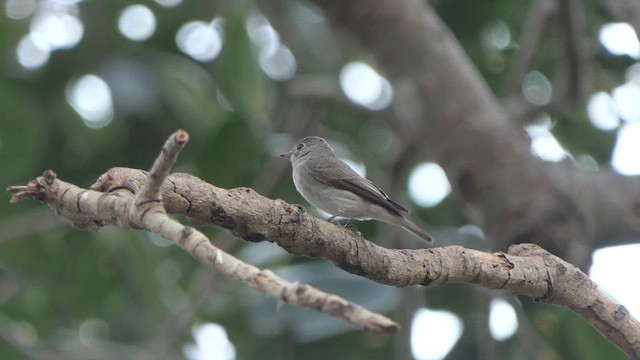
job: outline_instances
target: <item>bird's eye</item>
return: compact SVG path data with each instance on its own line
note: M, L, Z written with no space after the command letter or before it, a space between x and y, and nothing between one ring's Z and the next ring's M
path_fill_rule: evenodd
M305 145L302 143L301 143L296 146L296 150L302 150L300 149L304 148Z

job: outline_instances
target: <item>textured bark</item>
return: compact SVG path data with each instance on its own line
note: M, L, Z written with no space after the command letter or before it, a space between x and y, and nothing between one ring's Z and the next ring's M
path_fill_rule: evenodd
M303 207L265 198L249 188L221 189L187 174L172 174L161 184L154 187L161 190L162 204L152 196L139 196L154 188L147 185L151 178L165 179L135 169L115 168L108 171L88 191L61 181L50 171L26 185L8 188L14 195L12 201L33 198L48 203L50 207L77 227L94 230L109 224L130 228L144 228L171 240L200 261L214 266L228 275L290 303L319 310L342 318L358 327L378 333L394 332L398 326L382 316L371 313L334 295L328 295L303 284L288 284L268 270L260 270L216 249L205 236L168 218L165 212L184 215L197 224L214 224L228 229L235 235L250 241L273 241L293 254L325 258L344 270L383 284L400 287L416 285L434 286L452 283L468 283L492 289L503 289L518 294L530 296L539 301L567 307L581 316L631 357L640 358L640 323L632 317L624 307L605 294L579 269L534 244L513 245L508 252L491 254L456 246L415 250L382 248L341 226L310 216Z

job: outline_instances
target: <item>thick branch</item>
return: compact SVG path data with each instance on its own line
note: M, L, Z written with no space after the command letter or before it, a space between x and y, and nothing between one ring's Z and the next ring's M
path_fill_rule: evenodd
M326 258L342 269L380 283L400 287L416 285L433 286L451 283L470 283L492 289L505 289L517 294L530 296L540 301L564 306L576 312L630 355L640 357L640 323L628 314L625 308L597 289L596 285L579 269L535 245L527 244L512 246L507 253L490 254L455 246L431 249L408 250L404 249L394 250L378 246L342 227L310 216L302 207L288 204L281 200L268 199L247 188L221 189L188 174L172 174L162 186L163 203L168 212L187 216L195 223L216 225L229 229L235 235L251 241L267 240L277 243L292 254ZM133 227L113 220L113 214L119 214L119 203L139 192L148 176L140 170L115 167L102 176L91 190L84 190L63 182L47 173L19 191L16 196L23 199L25 193L42 200L76 225L117 223L126 227ZM311 291L307 285L283 284L268 270L261 271L215 249L202 234L173 222L155 229L158 233L176 242L200 261L211 264L259 289L275 294L282 294L281 300L289 302L296 297ZM101 207L112 209L107 213L97 211ZM302 302L312 308L314 303Z

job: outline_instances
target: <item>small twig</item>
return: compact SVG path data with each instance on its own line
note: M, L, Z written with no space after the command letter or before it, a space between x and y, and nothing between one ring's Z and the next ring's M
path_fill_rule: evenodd
M147 179L143 184L141 191L135 195L142 201L149 200L147 201L161 200L160 190L172 167L175 163L178 155L189 140L189 136L187 132L183 130L179 130L168 138L148 174Z

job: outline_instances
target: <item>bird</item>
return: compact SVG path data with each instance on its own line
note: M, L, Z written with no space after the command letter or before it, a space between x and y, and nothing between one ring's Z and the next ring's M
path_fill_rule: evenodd
M334 151L324 139L311 135L300 140L289 151L279 155L290 160L292 167L292 176L295 187L305 200L317 208L331 215L326 221L331 221L337 217L349 218L346 226L351 224L353 220L368 220L373 219L401 227L427 243L433 243L433 238L421 228L406 217L409 211L405 207L394 201L378 186L371 181L361 176L345 163L336 157Z

